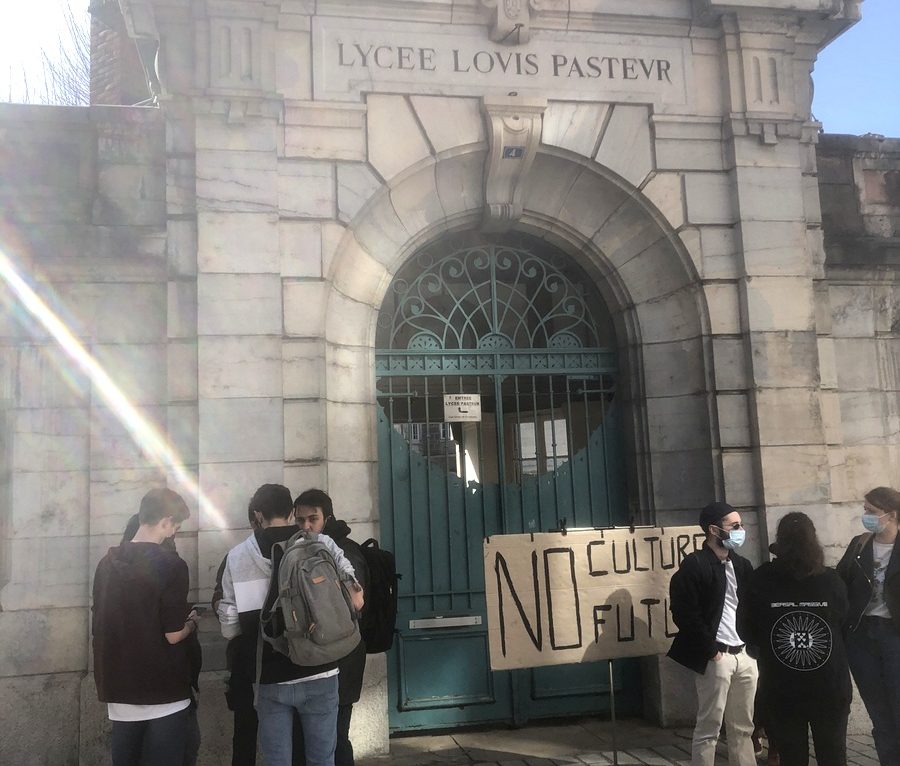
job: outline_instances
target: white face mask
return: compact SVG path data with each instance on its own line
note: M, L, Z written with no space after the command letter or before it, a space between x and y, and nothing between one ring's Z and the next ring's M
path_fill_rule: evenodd
M728 537L722 540L722 546L729 550L735 550L744 544L746 533L744 529L738 529L736 530L732 530L728 533Z
M865 529L870 532L876 534L883 532L886 526L884 519L887 514L878 515L869 513L864 513L862 516L862 523Z

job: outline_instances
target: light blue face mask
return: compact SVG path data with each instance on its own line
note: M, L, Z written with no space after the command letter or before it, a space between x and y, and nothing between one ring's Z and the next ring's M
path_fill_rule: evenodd
M741 529L729 531L727 538L722 540L722 546L729 550L735 550L744 544L746 535L745 530Z
M862 523L865 529L870 532L876 534L877 534L885 530L885 524L883 519L886 514L878 515L874 514L864 513L862 516Z

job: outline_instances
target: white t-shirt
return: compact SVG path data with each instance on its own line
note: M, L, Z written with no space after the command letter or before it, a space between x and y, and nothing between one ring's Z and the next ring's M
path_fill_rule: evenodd
M108 703L108 716L110 721L130 722L151 720L161 718L182 711L190 705L190 699L176 701L178 702L144 705L120 703Z
M873 552L874 564L872 585L873 589L872 596L865 610L867 616L890 618L890 613L884 600L884 585L886 572L894 547L894 543L885 544L873 540Z
M726 589L723 610L717 631L716 638L717 642L732 646L737 646L743 643L736 629L736 611L738 603L736 578L732 561L728 558L724 563L726 578Z
M326 678L338 675L339 669L335 667L334 669L310 676L287 681L278 683L278 685L289 685L312 681Z

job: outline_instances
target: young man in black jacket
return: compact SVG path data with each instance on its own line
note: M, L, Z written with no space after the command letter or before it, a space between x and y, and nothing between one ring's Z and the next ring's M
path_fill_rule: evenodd
M323 490L310 489L303 492L294 502L295 518L299 527L311 533L328 535L335 541L354 568L357 578L365 593L368 587L368 568L359 544L349 538L350 528L345 522L335 518L331 498ZM366 660L366 644L361 640L355 649L338 663L339 671L339 703L337 723L337 743L335 753L335 766L354 766L354 754L349 732L353 704L359 701Z
M744 531L740 514L728 503L718 502L705 506L700 515L699 524L707 537L702 549L684 558L670 583L670 602L673 619L679 630L668 653L669 657L697 673L695 680L698 699L698 713L692 741L692 766L713 766L720 729L725 721L730 766L755 766L756 760L751 739L753 731L753 706L758 676L756 661L748 655L736 625L736 615L739 597L753 569L752 565L734 551L744 542Z
M198 616L187 607L188 569L184 561L163 545L190 515L184 500L171 489L153 489L141 500L138 529L132 540L112 548L99 563L94 577L92 626L95 680L100 701L106 703L112 726L112 761L114 766L171 766L184 763L191 698L191 678L186 639L196 631Z

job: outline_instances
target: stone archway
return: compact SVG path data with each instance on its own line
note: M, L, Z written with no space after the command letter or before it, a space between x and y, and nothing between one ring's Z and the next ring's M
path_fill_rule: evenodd
M671 524L681 510L694 509L715 495L719 465L709 378L708 320L705 301L693 264L665 218L638 190L608 169L564 149L540 147L524 194L523 213L514 228L544 239L571 255L594 279L615 320L627 400L626 451L630 454L629 489L636 519ZM422 158L381 185L352 218L330 265L331 288L325 311L326 362L345 368L350 360L370 378L364 383L358 371L352 403L338 390L328 392L328 442L329 472L364 468L369 483L377 454L373 438L360 439L374 421L374 392L371 380L375 324L379 307L393 274L412 253L445 232L479 227L482 215L485 143L476 142Z

